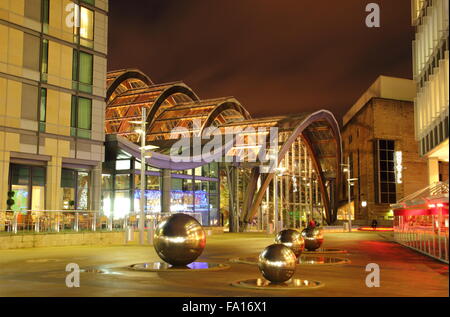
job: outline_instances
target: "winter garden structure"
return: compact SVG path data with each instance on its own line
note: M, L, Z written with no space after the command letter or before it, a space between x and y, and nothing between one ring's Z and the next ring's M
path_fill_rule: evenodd
M285 226L297 227L311 217L330 224L336 220L338 190L341 179L341 138L338 125L332 113L326 110L295 115L264 118L252 118L249 112L233 97L202 100L192 89L182 82L156 84L140 70L128 69L108 73L107 84L107 101L105 121L106 145L106 158L103 170L103 212L110 217L127 217L139 211L140 154L139 139L141 135L138 131L143 109L146 108L146 144L158 148L148 153L146 173L147 179L145 210L147 214L171 211L178 211L200 213L203 226L229 225L231 230L242 230L255 224L260 230L271 226L276 216ZM231 135L231 142L224 141L222 145L198 158L193 148L187 150L188 154L182 162L174 161L171 150L181 140L191 139L194 145L195 139L204 135L208 128L220 132L221 139L230 140L230 130L241 131ZM269 165L260 158L271 158L275 164ZM208 143L200 139L200 147L204 150ZM184 129L184 134L173 133L174 129ZM264 145L270 142L277 145L271 148ZM270 129L277 132L275 139ZM280 213L273 213L276 208Z

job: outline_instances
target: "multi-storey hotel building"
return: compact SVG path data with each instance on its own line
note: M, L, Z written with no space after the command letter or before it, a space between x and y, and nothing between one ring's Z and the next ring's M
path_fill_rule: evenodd
M6 217L13 211L32 219L34 211L75 209L82 210L100 210L101 164L104 157L104 120L106 85L108 0L0 0L0 217Z

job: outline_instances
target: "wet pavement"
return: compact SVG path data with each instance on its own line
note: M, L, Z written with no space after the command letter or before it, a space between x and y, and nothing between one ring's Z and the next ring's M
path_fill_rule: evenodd
M123 246L90 246L24 249L0 251L0 296L165 296L187 297L208 296L239 297L268 296L347 296L449 296L448 265L425 256L391 241L392 233L364 232L352 233L326 233L323 247L344 249L349 252L337 257L350 259L350 263L338 265L298 265L293 278L298 279L319 281L324 284L321 288L284 290L235 288L231 284L239 281L262 278L256 265L233 263L228 260L238 257L253 257L273 242L274 237L258 233L228 234L208 236L206 249L197 261L228 264L230 267L224 270L210 271L206 270L149 272L134 271L127 268L134 264L160 261L152 246L127 245ZM79 288L68 288L65 281L68 274L65 270L68 263L77 263L81 269ZM367 287L365 282L368 273L365 266L370 263L377 263L380 268L380 287Z

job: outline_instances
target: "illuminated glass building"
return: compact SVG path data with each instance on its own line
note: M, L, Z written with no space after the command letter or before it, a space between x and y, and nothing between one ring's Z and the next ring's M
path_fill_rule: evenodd
M337 210L338 185L341 181L341 144L339 128L334 116L326 110L296 115L253 119L246 109L233 97L202 100L186 84L179 82L160 84L153 83L150 78L138 70L122 70L109 73L105 124L106 140L106 157L103 170L103 210L106 216L118 218L129 215L136 215L139 209L140 187L140 135L137 131L142 115L142 109L146 108L146 144L156 147L147 160L146 213L177 211L198 213L203 225L212 226L227 224L234 230L255 226L261 229L274 222L275 216L286 225L299 227L301 222L313 217L323 222L332 223L336 220ZM170 155L172 145L186 138L193 145L198 137L204 135L210 126L218 129L222 138L231 137L231 142L224 142L218 149L196 161L193 147L188 145L186 162L174 162ZM277 158L276 172L263 172L262 161L248 159L255 154ZM263 143L267 140L270 127L278 129L276 148L264 148ZM175 128L185 130L184 136L171 133ZM230 129L241 129L238 141L237 134L229 133ZM253 138L257 141L251 147L247 141ZM206 145L202 142L200 148L204 149ZM255 139L256 135L263 136Z
M108 0L2 0L0 6L0 197L0 229L12 212L18 213L23 223L34 224L37 212L48 210L98 210L100 206L101 163L104 157L104 130L105 86L107 51L107 24Z

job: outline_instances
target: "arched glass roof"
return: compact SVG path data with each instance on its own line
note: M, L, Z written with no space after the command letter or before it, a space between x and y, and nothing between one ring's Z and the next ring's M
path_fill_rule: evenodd
M123 69L125 70L120 70L108 72L107 77L107 94L106 99L108 104L112 100L117 96L131 89L143 88L148 86L153 85L153 83L150 78L139 70L135 69Z
M202 100L186 85L181 82L153 84L147 76L136 70L128 71L127 70L108 73L108 92L105 128L107 135L115 134L125 138L134 143L138 143L138 135L135 130L140 126L133 122L140 121L143 107L147 109L147 144L155 144L161 147L152 154L149 164L159 168L188 169L204 165L203 159L174 164L167 150L177 139L188 137L201 136L207 127L217 127L224 138L231 132L233 141L222 146L221 150L210 155L215 156L231 156L245 159L250 154L254 157L266 157L271 154L263 144L269 144L269 128L278 128L278 162L282 161L286 153L300 137L308 146L321 186L322 195L328 199L329 194L325 188L325 182L333 179L340 183L341 174L340 170L342 157L341 138L338 124L332 113L326 110L322 110L312 113L303 113L296 115L252 119L247 110L233 97ZM265 192L260 190L254 198L254 202L247 215L249 219L254 216ZM273 177L273 173L268 175L262 180L261 189L267 187ZM251 138L257 142L252 146L247 146L246 141ZM333 184L333 197L337 197L338 189L337 185ZM183 133L172 134L174 128L184 129ZM229 131L233 128L242 130L238 134ZM332 212L328 209L329 219L333 218ZM255 179L261 176L255 174Z

